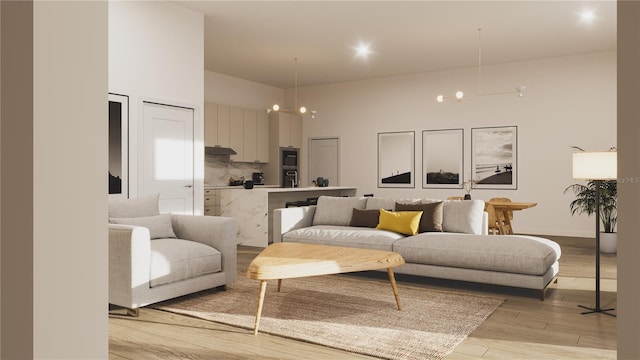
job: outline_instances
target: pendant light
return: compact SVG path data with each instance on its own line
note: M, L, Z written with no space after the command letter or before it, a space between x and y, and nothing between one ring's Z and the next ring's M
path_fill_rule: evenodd
M494 95L509 94L514 93L518 95L518 97L523 97L526 86L522 85L517 87L513 90L500 91L494 92L484 93L482 89L482 28L478 28L478 93L474 96L483 96ZM446 96L441 94L437 95L436 100L437 102L441 103L448 99L452 99L458 102L462 101L465 95L463 91L459 90L452 96Z
M286 109L281 110L279 104L274 104L271 109L267 109L267 112L276 111L294 112L304 116L307 112L311 114L311 118L314 119L318 111L312 110L308 110L306 106L302 105L298 107L298 57L294 58L295 66L294 90L294 110Z

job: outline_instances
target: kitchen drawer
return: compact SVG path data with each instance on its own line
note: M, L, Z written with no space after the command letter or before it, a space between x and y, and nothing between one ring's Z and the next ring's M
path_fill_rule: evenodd
M205 206L204 209L204 215L207 216L219 216L219 206Z
M217 191L213 189L206 189L205 188L204 193L205 198L210 196L212 197L217 195Z
M217 200L217 192L214 190L205 190L204 199L204 205L205 207L210 206L219 205L219 204Z

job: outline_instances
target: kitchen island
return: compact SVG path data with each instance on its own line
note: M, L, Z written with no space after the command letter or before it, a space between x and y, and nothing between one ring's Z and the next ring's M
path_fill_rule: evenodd
M238 237L238 244L266 248L272 241L271 237L272 217L273 209L285 207L287 202L305 201L309 198L316 198L323 195L328 196L355 196L358 188L339 186L317 187L283 188L255 186L252 190L241 187L209 187L205 186L205 190L211 190L215 192L216 206L217 210L215 215L232 217L238 221L239 226Z

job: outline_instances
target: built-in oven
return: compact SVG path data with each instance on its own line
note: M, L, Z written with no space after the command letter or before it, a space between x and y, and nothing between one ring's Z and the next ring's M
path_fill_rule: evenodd
M283 167L283 169L287 168L295 170L297 170L298 166L298 149L293 149L287 148L285 149L281 149L281 163Z
M298 168L299 163L298 160L299 154L298 149L286 148L281 148L280 152L281 154L281 181L280 186L286 188L299 187Z

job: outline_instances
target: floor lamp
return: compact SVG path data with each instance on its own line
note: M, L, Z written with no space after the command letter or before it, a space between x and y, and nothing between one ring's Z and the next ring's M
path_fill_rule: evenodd
M577 306L589 310L580 314L602 313L611 316L617 316L607 312L615 309L613 308L602 309L600 306L600 190L602 180L614 180L617 176L617 153L614 151L600 151L596 152L577 152L573 154L573 178L583 180L594 180L596 189L595 199L596 231L595 235L596 245L596 273L595 277L596 285L596 291L595 308L579 305Z

